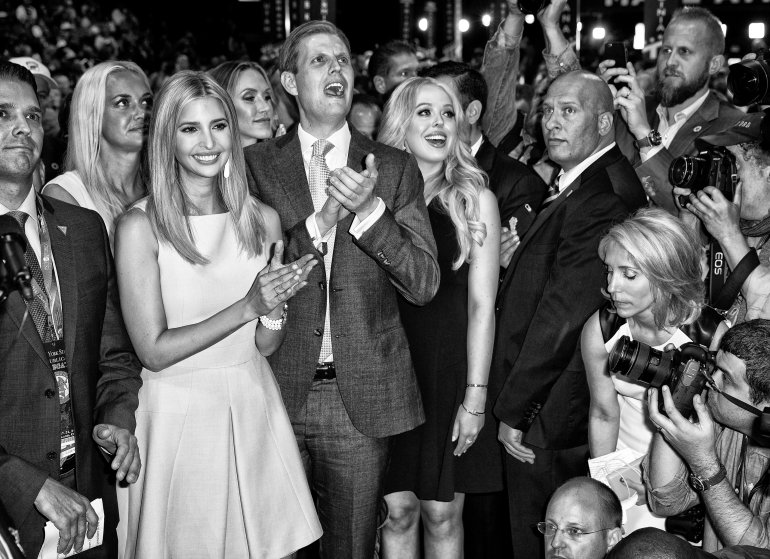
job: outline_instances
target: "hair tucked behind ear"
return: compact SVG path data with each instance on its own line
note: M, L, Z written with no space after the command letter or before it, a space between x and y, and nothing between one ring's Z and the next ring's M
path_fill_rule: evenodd
M415 77L405 81L395 89L385 107L382 122L378 136L378 141L400 149L406 149L406 133L416 105L415 101L419 89L428 84L437 86L447 93L451 100L457 125L457 135L450 139L449 154L441 171L433 176L424 176L426 199L429 203L434 198L451 219L456 231L459 248L457 256L453 263L453 269L457 269L465 262L470 261L470 254L472 243L481 246L486 236L486 228L480 217L479 193L487 187L487 176L478 166L469 149L467 139L463 135L468 134L463 111L456 95L441 83L432 78Z
M261 254L265 237L265 228L257 201L249 193L245 173L245 161L238 132L237 117L230 97L213 78L201 72L183 71L175 74L164 83L158 95L150 125L149 148L151 193L148 199L147 214L159 238L172 245L181 256L191 263L205 264L209 261L196 248L188 216L189 203L180 179L179 164L175 158L176 130L182 110L189 102L206 97L217 99L222 105L231 138L230 175L227 179L221 171L216 179L216 187L220 198L231 215L240 247L252 256Z

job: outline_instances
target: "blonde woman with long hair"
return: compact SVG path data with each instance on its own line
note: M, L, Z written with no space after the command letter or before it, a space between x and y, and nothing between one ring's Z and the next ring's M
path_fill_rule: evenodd
M423 519L425 558L460 558L463 552L462 513L465 493L494 491L502 489L502 468L494 423L487 415L487 385L494 335L494 306L499 270L500 221L495 196L487 189L487 177L477 166L467 144L467 128L459 101L449 89L432 78L410 78L396 89L386 105L378 138L380 142L407 150L414 155L424 179L424 195L438 249L441 283L436 297L422 308L400 300L400 311L410 345L426 413L426 422L415 430L393 437L391 462L386 481L386 500L390 514L382 532L385 558L419 558L419 522Z
M147 77L138 65L128 61L108 61L96 65L85 72L78 81L73 93L69 121L69 137L65 162L66 172L56 177L44 186L43 193L66 202L97 211L103 219L112 244L114 237L114 224L117 217L131 204L146 194L146 174L143 164L149 119L152 106L152 95Z
M315 262L309 254L283 266L282 232L276 212L249 195L235 112L228 94L209 75L183 70L167 80L159 92L149 134L150 195L133 206L118 222L115 247L119 287L127 330L144 368L135 428L143 465L137 481L119 492L121 557L280 558L316 540L321 532L290 423L276 382L265 358L282 343L287 312L286 302L302 287Z

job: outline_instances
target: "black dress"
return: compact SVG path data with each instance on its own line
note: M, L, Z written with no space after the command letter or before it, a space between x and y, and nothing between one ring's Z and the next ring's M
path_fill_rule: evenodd
M420 388L426 415L426 422L415 429L392 437L391 456L385 484L385 492L412 491L422 500L452 501L455 493L482 493L502 490L502 469L501 450L496 438L496 424L491 413L487 413L484 426L476 441L464 455L455 458L453 451L457 443L451 440L453 424L458 409L464 398L467 379L468 273L469 267L466 262L455 272L452 267L458 248L455 230L450 218L433 200L428 209L431 225L437 245L441 279L438 293L430 303L420 308L400 298L399 306Z

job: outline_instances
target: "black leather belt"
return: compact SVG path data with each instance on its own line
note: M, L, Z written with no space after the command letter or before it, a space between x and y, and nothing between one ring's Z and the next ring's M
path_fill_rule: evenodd
M323 363L318 363L316 369L313 381L336 379L336 371L335 366L333 362L325 362Z

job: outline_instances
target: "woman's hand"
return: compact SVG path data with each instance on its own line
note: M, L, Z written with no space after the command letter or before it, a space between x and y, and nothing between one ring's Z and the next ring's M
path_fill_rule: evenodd
M293 262L283 265L284 244L279 239L276 243L274 253L268 264L259 272L244 300L247 310L248 322L261 316L268 315L278 309L278 315L282 310L282 305L298 291L307 284L306 280L310 270L318 263L312 254L306 254Z
M485 414L476 415L469 413L462 405L458 407L453 427L452 436L452 440L457 442L454 452L454 456L461 456L475 443L476 439L484 424L485 418ZM479 410L469 407L467 408L473 411L479 411L483 410L483 406Z

